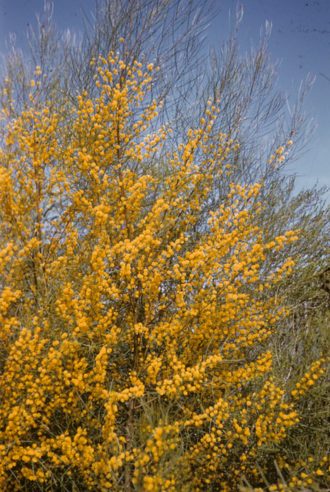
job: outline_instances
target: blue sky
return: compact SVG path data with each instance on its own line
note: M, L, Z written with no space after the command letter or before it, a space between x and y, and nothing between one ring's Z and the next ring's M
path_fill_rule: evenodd
M279 60L279 87L288 94L289 100L293 100L301 81L309 73L315 75L316 79L311 91L306 100L305 108L309 115L315 119L317 128L309 143L305 152L297 161L291 164L290 170L298 174L298 186L309 186L315 183L330 185L330 0L243 0L244 16L240 31L240 39L243 47L254 46L258 40L260 28L267 20L272 22L272 33L269 46L273 60ZM29 24L35 24L35 13L42 10L43 0L0 0L0 52L6 52L6 40L10 32L15 32L19 46L24 42L24 35ZM87 13L93 8L94 0L54 0L55 18L59 28L80 29L81 10ZM214 46L220 45L228 32L228 12L235 10L236 0L217 0L218 14L208 28L207 43Z

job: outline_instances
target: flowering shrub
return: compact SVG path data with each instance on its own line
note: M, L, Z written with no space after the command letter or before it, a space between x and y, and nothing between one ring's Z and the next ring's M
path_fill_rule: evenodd
M297 237L293 230L266 243L255 219L262 210L259 185L233 185L225 202L205 218L204 207L216 192L215 180L225 175L237 142L213 129L218 109L210 104L205 116L175 148L169 128L159 128L153 134L150 124L157 119L157 101L151 98L153 65L129 67L111 52L107 59L98 59L98 75L90 94L84 91L64 112L39 99L40 69L31 85L30 101L15 120L4 119L0 174L0 317L1 321L0 438L0 490L66 490L75 486L77 490L173 490L237 490L242 474L252 481L257 475L256 462L265 447L281 442L299 419L294 401L321 375L323 361L318 362L290 394L280 387L272 372L272 356L265 343L285 309L269 291L292 269L293 259L289 258L278 267L266 267L267 254L282 250ZM167 160L166 172L149 164L151 159Z

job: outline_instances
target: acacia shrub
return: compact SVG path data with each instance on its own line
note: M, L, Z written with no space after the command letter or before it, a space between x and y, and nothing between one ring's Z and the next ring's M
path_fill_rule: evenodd
M238 490L242 474L253 483L259 484L257 462L267 447L280 443L299 419L295 401L307 391L311 375L302 378L294 392L286 393L273 374L272 355L266 343L285 309L274 293L274 286L290 273L294 261L288 257L277 268L266 263L267 255L282 251L297 238L293 230L267 241L257 219L263 208L258 197L260 185L242 186L234 183L222 203L204 223L204 207L212 192L214 181L224 174L238 143L216 129L217 107L211 104L203 117L175 149L167 144L171 129L164 127L153 133L149 131L151 121L157 117L157 104L149 98L154 67L136 62L131 68L112 53L98 60L93 97L86 90L62 113L39 97L41 70L37 68L28 102L19 116L11 119L4 111L0 176L0 284L1 348L0 411L0 483L2 490L140 490ZM156 161L161 149L168 162L165 176L145 165L152 155ZM315 379L322 374L322 359L314 366Z

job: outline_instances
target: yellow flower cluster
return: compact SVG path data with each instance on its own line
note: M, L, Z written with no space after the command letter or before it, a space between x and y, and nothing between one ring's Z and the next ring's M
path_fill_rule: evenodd
M276 168L284 162L289 154L290 148L293 144L293 142L290 138L285 144L278 147L275 151L270 157L268 161L269 164Z
M330 469L330 463L329 456L325 456L316 461L313 457L309 457L305 461L300 461L291 466L282 459L280 463L278 463L277 468L280 472L281 477L278 482L265 488L257 488L253 490L263 492L294 492L298 490L320 490L320 484L327 486ZM288 478L284 480L283 475L284 475Z
M296 384L294 389L291 392L291 394L294 399L298 399L307 393L310 388L313 387L318 380L325 372L325 365L329 360L322 358L312 363L310 368L304 375Z

